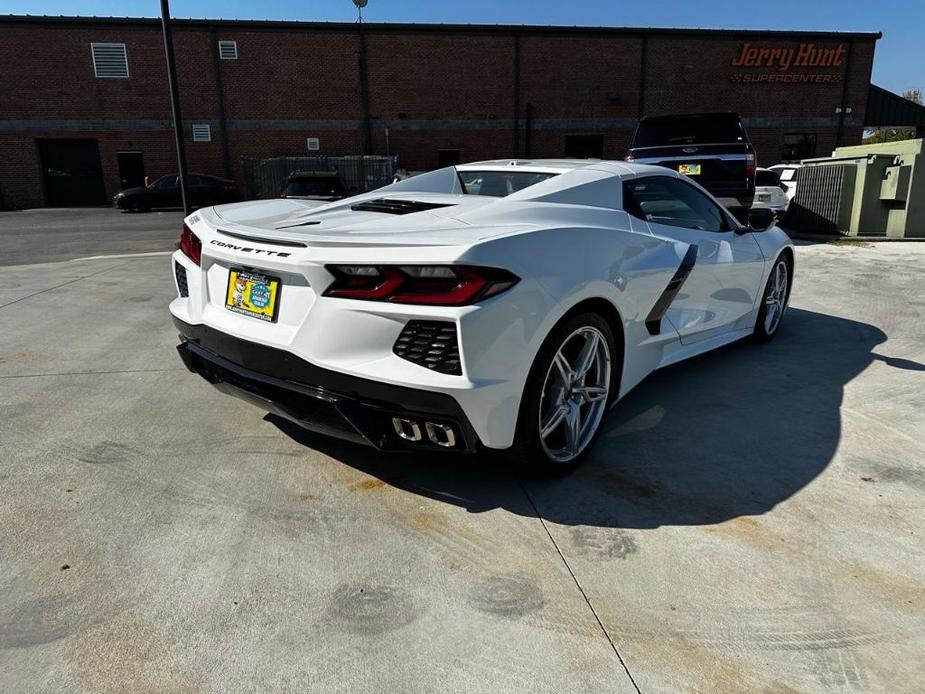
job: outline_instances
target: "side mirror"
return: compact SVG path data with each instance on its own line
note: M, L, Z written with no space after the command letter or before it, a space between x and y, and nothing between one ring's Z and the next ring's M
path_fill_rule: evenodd
M748 225L753 231L764 231L773 226L776 220L776 216L773 210L766 208L754 208L749 211L747 219Z

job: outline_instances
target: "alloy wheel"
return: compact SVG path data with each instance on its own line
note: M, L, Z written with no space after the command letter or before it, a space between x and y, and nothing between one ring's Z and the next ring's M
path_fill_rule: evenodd
M766 306L764 324L765 332L769 335L773 334L777 328L783 315L786 306L789 275L787 262L780 260L775 266L765 299Z
M593 439L606 411L611 379L611 364L610 349L606 338L597 328L586 326L578 329L568 336L558 349L546 374L539 410L539 432L542 445L549 458L558 463L567 463L580 455Z

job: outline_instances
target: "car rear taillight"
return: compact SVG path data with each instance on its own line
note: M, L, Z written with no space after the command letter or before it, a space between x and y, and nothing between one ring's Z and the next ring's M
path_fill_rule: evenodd
M753 153L748 153L746 156L746 176L749 178L754 178L756 171L756 155Z
M324 293L324 296L410 304L455 306L471 304L498 294L514 286L520 278L505 270L495 268L466 266L328 265L327 269L334 275L334 280Z
M197 236L192 232L186 224L184 224L179 240L178 247L181 251L197 265L201 265L201 257L202 247L201 242Z

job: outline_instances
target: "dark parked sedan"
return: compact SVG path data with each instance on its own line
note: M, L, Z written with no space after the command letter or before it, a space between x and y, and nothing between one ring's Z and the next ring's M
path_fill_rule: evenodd
M169 174L158 179L146 186L126 189L117 194L113 200L115 207L127 211L146 211L157 208L178 208L183 206L179 184L178 174ZM187 174L186 178L191 207L196 208L239 201L241 197L233 181L203 174Z

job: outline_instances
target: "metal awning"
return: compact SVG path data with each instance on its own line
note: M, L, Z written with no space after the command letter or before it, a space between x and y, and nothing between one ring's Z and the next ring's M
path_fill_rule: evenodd
M917 104L883 88L871 84L864 123L865 127L896 127L921 128L925 127L925 106Z

